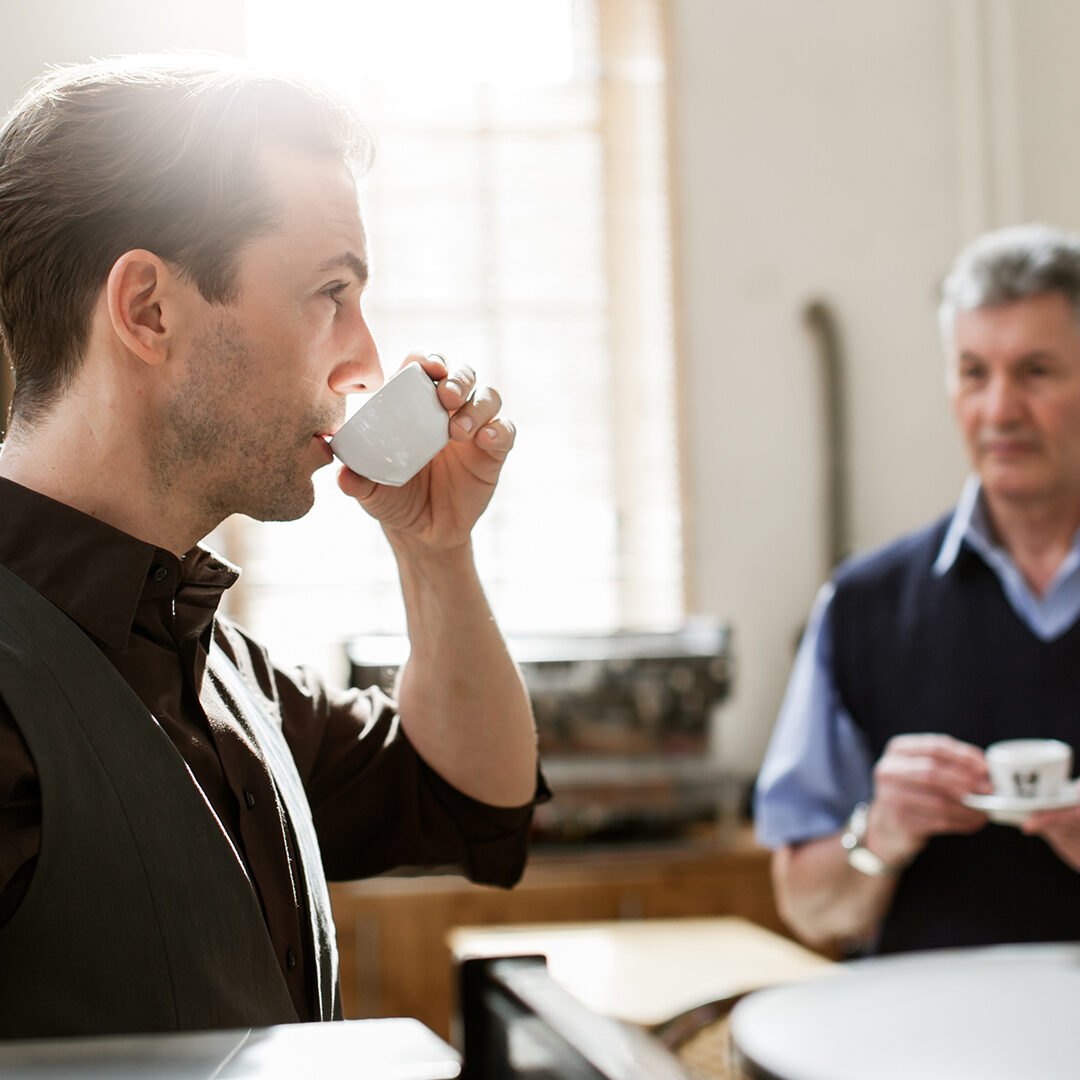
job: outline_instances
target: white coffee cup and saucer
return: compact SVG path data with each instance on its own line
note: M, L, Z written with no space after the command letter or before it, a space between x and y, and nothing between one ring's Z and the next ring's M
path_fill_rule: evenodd
M380 484L399 487L408 482L445 447L449 440L449 414L438 399L436 385L418 362L414 361L400 370L366 401L329 441L330 450L352 471Z
M1005 740L991 744L985 751L987 766L995 791L990 794L969 794L961 800L969 807L986 813L993 822L1019 826L1032 812L1071 807L1080 803L1080 784L1071 778L1073 751L1069 745L1057 739L1025 738Z

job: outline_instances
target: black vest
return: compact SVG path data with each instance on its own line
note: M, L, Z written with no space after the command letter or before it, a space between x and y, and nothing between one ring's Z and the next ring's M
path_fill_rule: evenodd
M239 856L171 740L92 641L71 620L9 570L0 565L0 693L25 738L38 771L42 802L41 846L29 889L12 919L0 931L0 1038L261 1026L298 1020L255 894ZM314 1011L325 1020L340 1014L333 929L311 816L280 732L249 702L240 702L246 734L269 762L286 820L293 829L312 895L308 896L319 998ZM229 687L240 677L234 670L224 677L217 675Z
M940 578L931 572L949 523L948 519L846 567L839 573L833 604L835 667L841 700L867 738L875 761L892 735L913 732L943 732L981 747L1000 739L1027 736L1059 738L1080 750L1080 621L1051 643L1040 641L1012 611L993 572L965 545L951 570ZM990 824L971 836L948 835L934 838L903 875L882 929L880 952L930 947L1080 939L1080 875L1059 859L1045 841L1008 826Z

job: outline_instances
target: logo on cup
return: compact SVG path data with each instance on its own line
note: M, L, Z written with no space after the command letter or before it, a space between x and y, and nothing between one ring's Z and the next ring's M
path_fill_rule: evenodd
M1038 794L1040 773L1036 770L1024 772L1016 771L1013 775L1014 790L1019 797L1034 797Z
M993 743L985 749L987 767L997 795L1010 798L1039 799L1057 795L1070 779L1073 756L1072 747L1057 739L1014 739Z

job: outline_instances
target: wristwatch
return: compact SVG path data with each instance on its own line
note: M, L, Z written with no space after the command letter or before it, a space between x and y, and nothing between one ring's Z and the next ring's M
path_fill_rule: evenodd
M848 863L855 869L864 874L871 876L889 876L898 874L902 868L890 865L869 849L863 845L867 825L869 806L866 802L860 802L855 807L848 821L846 829L841 838L841 845L846 851Z

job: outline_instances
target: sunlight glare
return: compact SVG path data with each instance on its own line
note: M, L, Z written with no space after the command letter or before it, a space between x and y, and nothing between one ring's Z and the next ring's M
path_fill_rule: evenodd
M312 8L292 0L246 0L247 52L254 61L306 72L346 90L373 79L383 83L438 84L556 85L570 81L574 73L573 0L394 0L321 0L316 21Z

